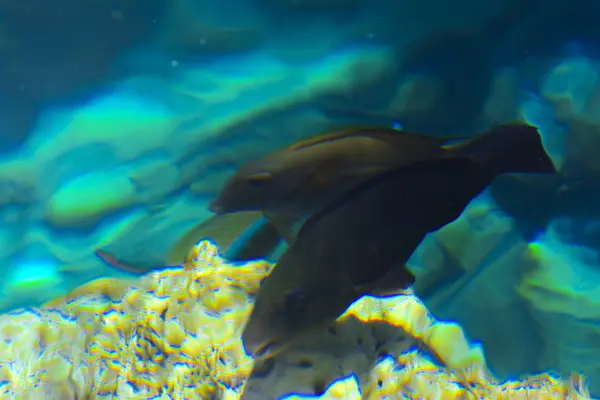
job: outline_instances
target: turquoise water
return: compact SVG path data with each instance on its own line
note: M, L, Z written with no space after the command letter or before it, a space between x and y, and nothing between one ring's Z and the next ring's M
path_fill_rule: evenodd
M501 178L471 204L459 220L428 237L413 256L411 264L429 274L432 283L423 300L437 318L460 322L471 339L482 342L492 371L501 379L550 370L563 374L579 371L588 377L591 393L600 396L600 189L600 37L598 1L586 0L543 2L529 0L488 3L471 0L425 2L381 0L252 0L224 1L193 0L126 2L63 1L58 4L36 0L21 3L7 0L0 3L0 311L39 306L97 278L137 276L97 256L99 248L146 271L158 266L181 234L211 215L206 207L229 175L240 165L310 135L353 124L377 124L442 136L479 132L491 125L521 119L539 127L546 149L562 175L549 182L517 177Z

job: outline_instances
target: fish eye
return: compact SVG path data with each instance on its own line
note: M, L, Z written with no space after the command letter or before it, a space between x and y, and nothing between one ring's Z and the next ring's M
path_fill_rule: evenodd
M302 309L306 306L307 300L307 296L303 291L299 290L295 290L287 294L285 301L285 307L288 312L293 313Z

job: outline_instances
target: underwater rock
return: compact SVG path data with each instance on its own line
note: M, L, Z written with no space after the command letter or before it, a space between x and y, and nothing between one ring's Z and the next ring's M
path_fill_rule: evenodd
M118 159L115 153L115 149L110 142L91 142L87 143L83 143L79 146L64 149L64 152L58 154L53 158L48 159L43 166L44 171L42 183L37 185L38 193L41 197L45 196L49 196L60 186L66 182L107 167L118 164Z
M187 155L191 151L208 153L214 150L220 150L227 145L236 145L238 140L249 144L258 139L261 144L254 144L261 150L265 145L276 147L295 138L269 128L273 118L279 120L278 115L297 114L309 107L318 108L321 100L330 96L349 96L380 80L393 65L394 60L392 50L384 46L360 46L335 51L306 65L289 65L264 52L232 56L226 60L215 62L204 68L182 68L172 83L173 93L187 98L191 115L177 126L177 139L165 145L171 153ZM306 136L320 130L320 126L300 126L296 127ZM288 121L288 124L300 124L305 121ZM219 149L209 147L215 144ZM273 134L267 136L266 131Z
M584 56L572 59L566 59L550 71L541 84L541 94L554 104L556 117L561 120L570 120L577 116L591 122L600 123L600 63L596 60L589 59Z
M12 362L0 364L0 375L8 395L14 397L59 398L64 400L101 397L104 393L125 398L145 398L156 397L240 399L247 389L251 399L253 360L244 353L239 335L251 308L251 299L259 288L260 281L274 267L266 262L253 262L243 265L228 265L219 257L217 249L208 242L200 242L192 251L185 266L152 273L135 280L99 279L45 305L40 309L16 311L0 316L0 359ZM476 347L468 354L461 353L459 358L447 358L444 346L436 347L433 330L460 332L460 328L435 321L415 296L403 295L395 298L381 299L367 297L354 304L347 313L365 322L384 321L415 337L421 339L451 365L446 367L435 365L418 351L398 348L399 356L390 355L378 363L362 382L344 387L345 393L340 393L326 382L309 381L319 393L308 398L332 398L321 396L326 391L343 399L356 398L357 386L370 400L398 394L438 398L461 398L470 394L476 398L498 399L524 392L542 398L590 399L581 378L575 375L567 382L546 374L530 377L525 381L497 382L486 370L481 353ZM302 375L290 373L278 380L278 396L285 395L302 380ZM463 336L450 333L445 339L454 349L457 342L470 349ZM376 341L365 336L363 345L355 341L357 348L372 347ZM297 359L296 370L308 370L307 360ZM344 360L329 364L333 373L343 375L336 365L344 365ZM340 361L347 357L342 348L338 348ZM268 393L261 393L260 399L265 399ZM357 337L355 332L345 339ZM346 370L356 363L346 364Z
M468 127L480 114L485 101L489 94L492 76L492 72L489 62L489 49L491 37L483 32L472 33L459 30L449 29L434 32L421 40L410 44L403 56L402 69L407 76L415 75L426 76L429 90L421 92L418 86L408 93L405 103L417 102L428 106L417 109L410 109L395 113L404 127L409 130L432 133L437 132L452 132ZM459 96L462 101L455 101ZM421 97L426 97L426 103Z
M600 61L581 56L570 59L565 59L549 72L542 83L541 94L552 104L555 118L565 126L566 133L564 141L564 174L573 179L587 179L596 180L600 175L600 163L597 156L600 149Z
M599 352L597 344L600 331L597 324L600 319L600 291L596 283L600 278L600 273L597 268L598 251L562 242L557 235L556 226L551 226L545 234L528 246L529 265L519 284L519 292L527 301L532 314L539 326L543 342L543 350L539 363L539 368L549 368L562 373L568 369L576 369L590 377L590 389L593 394L600 393L600 382L597 378L600 374Z
M423 115L432 115L433 108L439 100L441 94L443 82L433 74L421 73L423 74L413 74L408 76L400 83L396 92L387 109L395 113L399 119L412 118L418 118Z
M470 13L481 13L480 5L460 3L467 11L462 8L459 14L450 9L438 15L448 19L444 24L429 17L431 6L439 11L449 6L440 4L427 4L426 18L420 19L415 17L413 22L423 25L418 35L413 36L400 47L398 75L401 96L395 95L396 99L405 99L399 104L390 103L385 112L391 118L397 119L406 130L442 135L455 133L473 128L481 119L486 102L490 95L495 74L494 57L497 49L514 29L524 23L537 9L537 1L525 0L509 0L498 2L476 18L459 22L451 20L463 18ZM412 82L415 76L419 78L412 87L405 82ZM462 7L454 2L451 7ZM412 103L420 106L411 108Z
M565 146L565 160L564 171L571 179L584 179L591 183L600 178L600 160L597 155L600 151L600 121L596 122L576 117L567 122L567 142Z
M419 295L426 296L438 290L447 282L452 282L459 285L457 281L464 283L463 278L469 276L473 279L477 269L484 262L488 256L508 235L512 235L514 230L514 221L499 211L486 192L473 200L457 220L428 235L409 260L409 264L418 277L414 287ZM477 241L478 245L473 247L473 240Z
M0 206L8 207L17 205L26 207L35 202L38 194L37 187L39 183L35 168L28 162L24 160L11 160L13 161L0 162Z
M482 115L480 117L480 123L485 126L491 126L497 124L518 120L520 95L519 88L519 76L517 70L513 68L505 68L495 73L491 84L490 92L483 107Z
M265 398L277 398L289 392L310 395L322 395L325 388L332 381L354 374L360 386L369 380L369 371L382 355L396 356L408 351L415 344L413 339L402 331L385 324L364 324L354 317L350 317L339 322L327 330L316 332L297 345L273 359L269 359L261 364L256 364L251 378L245 391L244 398L251 400L261 400Z
M542 138L543 144L551 158L558 171L562 171L565 160L565 146L568 134L563 125L556 119L552 103L540 96L529 93L521 101L519 109L520 118L533 125L538 127Z
M508 235L514 232L514 221L502 214L487 196L482 195L470 204L461 217L454 223L448 225L433 234L434 238L447 257L452 259L463 271L468 272L481 265L487 255ZM473 246L473 235L477 235L477 246Z
M84 175L66 183L57 190L48 201L45 218L57 227L76 227L94 224L111 212L129 206L135 202L135 187L132 181L128 177L120 175L118 171L104 171Z
M86 104L69 111L69 115L62 120L54 121L48 117L48 125L40 127L31 141L31 150L35 155L34 161L38 166L42 166L58 157L63 156L85 146L91 150L89 157L96 158L93 152L94 146L99 145L101 150L110 145L114 162L121 164L125 161L137 158L148 152L164 148L179 120L161 99L136 94L134 90L119 88L112 92L100 96ZM70 167L74 168L81 167L84 172L88 168L84 161ZM111 158L104 162L103 167L110 166Z
M176 165L171 161L165 158L151 157L144 162L140 161L134 165L128 175L136 189L137 195L141 202L147 203L160 202L178 186L180 174Z

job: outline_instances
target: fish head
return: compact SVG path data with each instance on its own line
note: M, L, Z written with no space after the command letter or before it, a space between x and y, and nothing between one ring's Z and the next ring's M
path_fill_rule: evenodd
M218 214L222 214L243 211L253 211L263 209L269 198L273 185L273 173L266 171L260 171L252 173L246 173L239 171L227 181L220 193L215 197L209 205L209 210Z
M297 263L286 258L286 252L271 273L262 283L255 300L253 309L241 337L247 353L258 360L270 358L278 354L288 346L312 331L328 326L348 307L357 296L354 288L348 279L342 274Z
M298 164L295 160L286 161L281 157L274 156L268 159L256 161L241 168L228 180L219 194L209 205L210 211L218 214L222 214L243 211L253 211L262 210L279 211L286 210L286 207L296 208L296 196L302 197L302 186L305 180L312 172L315 166Z

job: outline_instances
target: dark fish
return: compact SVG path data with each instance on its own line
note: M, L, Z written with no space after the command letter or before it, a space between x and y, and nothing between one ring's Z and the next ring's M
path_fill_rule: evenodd
M215 242L225 259L236 262L267 258L274 255L282 243L282 238L278 230L259 212L241 212L237 213L213 216L179 235L174 234L170 235L160 230L162 236L154 240L154 244L135 245L139 232L145 228L145 221L132 228L128 240L122 240L116 243L110 243L96 250L96 254L106 263L123 271L134 274L142 274L152 270L174 265L182 265L192 246L204 239L209 239Z
M317 211L324 205L361 182L379 174L414 162L456 155L454 148L443 148L450 141L462 138L436 138L383 127L360 127L345 129L303 140L258 160L245 164L228 181L220 193L209 205L210 210L217 213L228 213L241 211L262 210L268 217L286 215L294 217Z
M256 299L253 310L242 336L247 352L258 358L268 358L307 332L330 324L354 301L364 294L382 295L412 285L414 277L404 264L425 236L458 218L470 201L486 188L496 175L504 173L555 173L555 169L544 149L537 129L527 125L507 125L494 128L464 148L469 157L440 159L415 163L390 171L363 183L309 218L299 232L296 240L282 256L273 271L263 282Z

